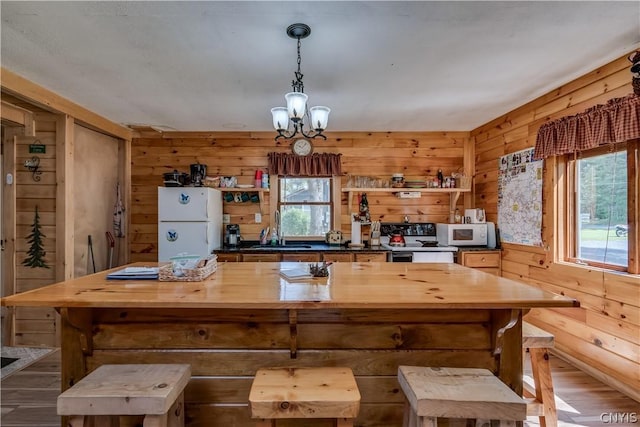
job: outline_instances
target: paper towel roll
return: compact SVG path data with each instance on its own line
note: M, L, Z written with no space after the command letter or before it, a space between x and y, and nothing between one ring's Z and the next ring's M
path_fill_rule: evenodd
M352 222L351 225L351 243L354 244L360 244L361 242L361 223L359 222Z

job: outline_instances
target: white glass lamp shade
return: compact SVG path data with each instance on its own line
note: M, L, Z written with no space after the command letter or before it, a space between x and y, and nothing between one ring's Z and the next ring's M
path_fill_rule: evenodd
M283 130L283 131L287 129L289 124L289 117L287 108L283 107L275 107L271 109L273 121L273 125L276 130Z
M310 108L311 120L311 128L315 130L326 130L328 122L328 117L330 112L330 108L323 106L317 106Z
M305 113L308 96L301 92L291 92L284 95L287 102L287 108L290 119L302 119Z

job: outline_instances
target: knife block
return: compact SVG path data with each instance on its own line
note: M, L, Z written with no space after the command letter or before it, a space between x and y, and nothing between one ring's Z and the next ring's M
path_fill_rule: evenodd
M373 231L372 233L371 231L370 246L372 247L376 247L380 246L380 232L378 231Z

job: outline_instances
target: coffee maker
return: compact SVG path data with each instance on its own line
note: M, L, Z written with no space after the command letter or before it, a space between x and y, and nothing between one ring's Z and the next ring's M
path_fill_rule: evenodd
M226 227L225 242L225 246L233 248L239 246L241 239L240 231L238 224L227 224Z
M196 163L198 164L190 164L190 181L193 186L202 186L206 176L207 166L202 164Z

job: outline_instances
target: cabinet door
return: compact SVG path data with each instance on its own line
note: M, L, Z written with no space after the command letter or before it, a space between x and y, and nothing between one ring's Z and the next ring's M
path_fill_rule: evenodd
M354 254L354 258L356 262L387 262L387 254L383 252L381 253L358 253Z
M282 261L297 262L319 262L321 257L320 258L321 253L300 253L290 254L282 254Z
M236 253L218 253L217 256L217 261L220 262L239 262L240 260L240 254Z
M279 262L281 257L280 254L273 253L271 254L242 254L242 262Z
M336 253L326 252L324 253L323 254L323 261L332 262L352 262L353 260L353 255L350 253Z

